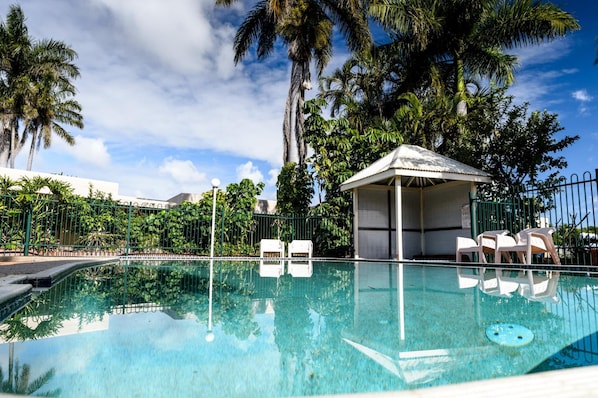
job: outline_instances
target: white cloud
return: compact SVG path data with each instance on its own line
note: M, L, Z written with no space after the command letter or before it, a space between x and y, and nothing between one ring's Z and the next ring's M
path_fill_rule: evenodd
M231 44L234 33L228 26L211 23L210 16L215 4L210 0L178 0L174 2L165 2L161 0L144 0L142 4L134 1L110 0L91 0L98 7L107 10L114 19L116 27L123 32L123 36L128 38L128 44L133 46L136 50L152 56L156 60L174 70L184 73L200 73L209 71L219 64L214 62L214 55L219 53L223 43Z
M142 8L137 1L95 0L39 3L32 0L21 0L33 37L53 37L69 43L79 54L78 64L81 70L81 78L75 82L79 92L77 99L83 106L86 134L101 138L109 147L124 146L134 148L139 143L170 148L174 151L181 149L211 150L240 157L266 161L273 165L282 164L282 119L288 86L288 72L286 67L280 67L276 53L266 62L253 65L249 75L241 65L234 66L232 44L236 27L215 18L212 0L182 0L172 3L155 0L144 1ZM286 66L286 52L279 56Z
M180 160L171 158L167 158L159 168L159 173L172 177L176 182L185 184L190 183L202 183L207 180L206 174L198 170L191 160Z
M278 176L280 173L280 169L272 169L268 171L269 178L267 182L270 185L275 186L277 182L278 178Z
M588 94L587 90L583 89L579 90L577 90L572 93L572 97L576 100L582 102L587 102L592 101L593 97Z
M260 171L257 166L255 166L250 160L244 164L238 166L236 169L237 178L239 181L246 178L251 180L255 183L262 182L263 180L263 175Z
M542 65L562 58L571 52L571 40L568 38L561 38L549 42L545 42L540 44L526 47L518 48L512 51L507 51L507 53L511 53L517 56L518 60L519 66L523 68L535 65Z
M68 154L83 164L95 166L104 168L109 166L111 162L111 158L103 139L85 137L78 134L75 138L76 146L70 146L62 141L57 140L52 144L59 152L63 152Z

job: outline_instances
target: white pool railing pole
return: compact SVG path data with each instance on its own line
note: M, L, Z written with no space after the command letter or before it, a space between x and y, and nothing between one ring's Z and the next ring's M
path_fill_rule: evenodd
M208 320L208 328L207 333L205 338L208 343L214 340L214 336L212 330L212 312L213 290L213 273L214 251L215 229L215 223L216 203L218 186L220 185L220 181L216 178L211 181L213 193L213 205L212 210L211 231L210 254L209 281L209 297Z

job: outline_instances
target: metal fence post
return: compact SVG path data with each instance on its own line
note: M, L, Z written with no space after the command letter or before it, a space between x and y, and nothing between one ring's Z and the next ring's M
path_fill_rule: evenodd
M132 215L132 211L133 205L132 207L132 202L129 203L128 214L127 229L125 247L125 252L127 256L129 255L131 236L131 227Z
M224 256L223 255L223 253L225 234L225 210L224 207L221 211L221 216L222 220L221 225L221 229L220 248L220 257Z
M474 239L477 235L477 200L474 193L470 192L469 196L470 196L470 225L471 235Z
M31 226L33 209L33 205L34 204L30 203L27 207L27 211L25 219L26 225L24 247L24 256L28 256L29 254L30 243L31 235Z

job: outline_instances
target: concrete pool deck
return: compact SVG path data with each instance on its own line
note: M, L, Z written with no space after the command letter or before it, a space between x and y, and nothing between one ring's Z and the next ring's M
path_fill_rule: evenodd
M73 269L91 264L101 263L118 260L118 257L51 257L29 256L4 256L0 258L0 286L3 285L17 283L29 283L29 281L47 281L51 283Z
M598 397L598 366L585 367L538 373L526 375L485 380L466 383L404 391L376 393L341 395L335 395L334 398L380 397L417 398L480 397L495 398L508 396L510 398L539 397ZM118 260L118 257L60 257L17 256L9 258L0 257L0 308L6 302L12 300L15 296L25 294L24 290L30 290L34 287L27 281L46 281L50 283L61 278L75 269L92 264L96 264ZM0 397L9 396L0 393Z

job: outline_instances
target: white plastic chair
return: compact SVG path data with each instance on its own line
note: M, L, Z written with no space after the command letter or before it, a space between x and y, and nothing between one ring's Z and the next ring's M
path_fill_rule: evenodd
M304 257L311 258L313 250L313 244L311 240L292 240L288 245L288 253L289 257Z
M516 252L520 260L524 264L532 264L532 255L542 253L549 254L555 264L560 265L560 259L556 251L552 237L555 228L530 228L523 230L516 234L515 238L505 235L497 236L495 260L500 263L503 256L509 263L513 263L509 253Z
M553 228L530 228L520 231L514 238L509 236L502 236L498 237L497 242L496 254L497 262L501 262L503 257L510 263L512 263L511 252L516 253L521 263L526 264L531 264L533 254L545 253L549 254L555 264L560 265L560 259L556 251L552 238ZM497 275L500 291L504 293L509 293L519 289L520 294L524 293L528 298L535 297L535 292L546 291L546 286L548 283L548 278L539 275L531 270L519 270L515 276L511 275L512 271L505 269L497 270Z
M509 230L496 230L494 231L486 231L478 235L475 240L470 238L460 237L456 237L456 262L462 262L463 253L477 254L478 262L487 263L485 254L494 254L496 245L496 235L507 235ZM471 268L472 272L465 272L470 267L457 267L457 275L459 288L467 288L477 286L486 293L492 292L499 287L493 271L490 275L485 268Z
M475 240L471 238L461 237L456 237L456 261L461 263L463 254L466 253L477 254L479 262L487 263L485 255L490 254L495 255L497 237L498 235L505 236L510 232L507 230L497 230L493 231L486 231L478 235Z
M284 254L285 252L284 248L284 244L281 240L277 239L262 239L260 242L260 257L262 258L269 257L273 257L284 258Z

